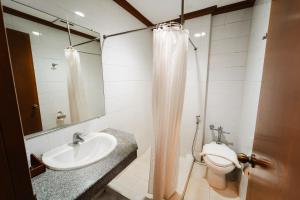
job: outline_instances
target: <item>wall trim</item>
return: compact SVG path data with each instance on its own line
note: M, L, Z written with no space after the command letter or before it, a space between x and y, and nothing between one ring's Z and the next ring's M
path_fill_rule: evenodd
M243 1L219 7L217 5L198 10L184 14L184 19L187 20L191 19L210 14L215 15L226 13L248 8L253 7L255 3L255 0L245 0ZM135 8L125 0L112 0L115 2L127 11L145 25L149 27L155 25L150 21L141 13ZM173 21L180 22L180 17L172 20L167 20L169 21Z
M131 14L133 16L136 18L145 25L148 26L153 26L154 24L149 20L141 13L129 3L125 0L112 0L116 3Z
M222 14L224 13L231 12L243 9L249 8L254 6L255 2L255 0L244 0L246 1L242 1L237 3L226 5L227 6L217 7L217 9L211 14L214 15Z

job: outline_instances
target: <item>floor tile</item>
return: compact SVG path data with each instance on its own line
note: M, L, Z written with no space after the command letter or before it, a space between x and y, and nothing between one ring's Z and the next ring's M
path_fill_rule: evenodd
M207 168L205 165L201 165L196 163L193 166L193 167L189 181L186 192L184 198L184 200L240 200L237 190L237 183L235 182L228 182L228 187L224 190L218 190L211 187L209 185L205 177Z
M140 156L133 162L119 175L113 180L109 184L110 187L124 196L132 200L145 200L147 195L148 189L148 184L150 169L150 149ZM180 157L179 175L177 193L182 194L183 193L193 161L191 156L186 156L184 157Z
M102 195L98 197L96 195L93 199L92 197L92 200L130 200L125 197L121 195L109 188L107 188L102 194Z
M209 194L210 196L209 190L200 188L200 189L196 187L189 187L186 192L184 198L184 200L209 200Z
M210 200L240 200L240 199L236 192L231 190L231 189L226 188L226 190L218 190L211 188L210 189Z

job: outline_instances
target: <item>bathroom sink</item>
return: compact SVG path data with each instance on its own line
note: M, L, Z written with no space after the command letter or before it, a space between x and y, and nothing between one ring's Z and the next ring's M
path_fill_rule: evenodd
M94 163L105 157L114 150L117 144L117 141L115 137L106 133L98 132L94 132L82 137L84 141L77 144L72 143L63 145L44 153L42 157L42 160L47 167L51 169L58 170L70 170L84 167Z

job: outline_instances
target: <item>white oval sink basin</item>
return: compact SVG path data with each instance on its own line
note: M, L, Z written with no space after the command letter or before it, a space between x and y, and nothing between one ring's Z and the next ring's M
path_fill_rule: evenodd
M105 157L114 150L117 144L117 141L115 137L106 133L98 132L94 132L84 136L83 135L84 142L75 145L71 144L66 144L51 150L43 154L42 160L46 166L52 169L57 170L70 170L80 168L94 163Z

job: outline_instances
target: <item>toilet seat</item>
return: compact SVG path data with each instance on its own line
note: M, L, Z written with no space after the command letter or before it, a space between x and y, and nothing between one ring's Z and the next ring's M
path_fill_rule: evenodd
M219 167L228 167L233 165L234 164L230 161L221 157L212 155L206 155L207 160L211 162L213 164Z

